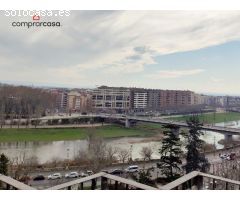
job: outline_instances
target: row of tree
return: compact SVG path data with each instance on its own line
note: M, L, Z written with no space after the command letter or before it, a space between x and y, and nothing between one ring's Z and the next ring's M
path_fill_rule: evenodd
M12 124L13 119L19 119L24 118L29 119L32 117L40 117L45 114L45 110L54 110L56 101L56 96L52 95L51 93L44 89L30 87L22 86L15 86L3 84L0 84L0 122L1 128L4 124L6 119L10 120L11 124Z

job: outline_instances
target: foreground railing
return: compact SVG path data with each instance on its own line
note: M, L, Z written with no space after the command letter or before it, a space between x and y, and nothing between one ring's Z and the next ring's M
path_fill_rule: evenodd
M217 176L196 171L194 171L190 173L185 175L178 179L168 184L163 186L161 189L166 190L184 190L189 189L202 190L206 189L215 190L215 189L220 190L220 189L225 190L239 190L240 188L240 181L237 181Z
M55 186L47 189L50 190L61 190L68 189L66 190L78 189L83 190L84 188L84 183L85 185L86 183L85 188L94 190L95 189L99 189L103 190L112 189L118 190L119 189L133 189L150 190L154 190L158 189L150 186L139 183L132 180L127 179L101 172L84 178L82 178ZM98 182L100 182L99 186ZM100 186L100 188L97 187Z
M202 190L207 189L216 190L214 189L221 190L219 189L228 190L240 190L240 181L233 180L200 172L194 171L170 183L161 187L162 188L156 188L139 183L132 180L127 179L102 172L83 178L81 178L58 185L48 188L48 190L84 190L89 189L93 190L97 189L106 190L112 190L110 189L117 190L135 189L146 190L154 190L158 189L163 190L188 190L186 189L195 190ZM5 176L0 174L0 188L10 190L10 189L25 190L32 190L36 188L34 188L24 184L10 177Z
M0 189L13 190L11 189L16 190L34 190L35 188L29 186L10 177L6 176L0 174Z

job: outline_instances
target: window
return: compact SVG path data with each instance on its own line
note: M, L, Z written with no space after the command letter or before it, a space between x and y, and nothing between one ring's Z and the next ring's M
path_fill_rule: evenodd
M106 102L105 105L105 107L111 107L112 106L110 102Z
M100 96L97 96L97 100L103 100L103 96L102 95L98 95Z
M122 107L122 102L116 102L116 107Z
M116 100L123 100L123 96L122 95L120 96L116 96Z
M106 100L111 100L111 96L109 95L107 95L106 98Z

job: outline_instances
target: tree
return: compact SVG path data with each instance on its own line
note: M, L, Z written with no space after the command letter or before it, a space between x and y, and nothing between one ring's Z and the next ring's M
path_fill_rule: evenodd
M178 126L173 125L169 124L164 126L165 129L163 133L164 133L164 137L162 141L162 146L159 152L161 156L160 161L157 165L161 172L166 176L169 181L171 181L179 177L181 172L181 168L180 166L182 163L180 157L182 153L180 139L178 134L179 128Z
M186 173L189 173L193 171L198 171L207 172L208 170L210 165L203 152L203 147L204 141L200 139L200 136L204 134L201 130L202 123L200 123L198 116L194 115L187 120L187 124L189 128L188 134L185 134L186 141L187 143L186 147L187 151L186 160L186 164L184 167L186 171Z
M119 161L120 159L121 163L125 163L129 158L130 156L130 152L128 150L124 149L119 149L118 153Z
M0 157L0 174L7 175L8 175L8 167L9 159L3 154L1 154Z
M107 146L106 147L106 151L105 149L106 153L106 160L108 164L111 164L118 159L116 159L117 152L118 154L118 149L115 147L111 147L113 146L109 145Z
M87 139L88 143L88 150L87 154L89 159L90 165L91 165L94 172L96 172L103 168L107 164L106 161L106 144L102 137L98 136L93 128L89 128L88 131L88 135Z
M139 171L138 176L134 174L132 174L132 178L136 181L143 184L151 186L155 186L155 184L153 180L152 179L151 170L150 168L148 169L143 169Z
M142 147L141 152L140 153L144 160L145 162L146 160L150 161L152 156L153 152L151 148L152 147Z

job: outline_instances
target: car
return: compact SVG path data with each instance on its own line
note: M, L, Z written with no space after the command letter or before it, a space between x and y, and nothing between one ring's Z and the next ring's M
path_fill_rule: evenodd
M63 176L59 173L54 173L56 174L49 175L48 178L50 180L61 179L62 177Z
M139 166L135 165L133 165L128 167L124 170L129 173L139 172Z
M82 172L82 174L81 172L79 176L81 177L85 177L90 176L86 173Z
M79 176L78 172L71 172L66 174L65 173L65 178L75 178L79 177Z
M121 175L125 172L124 171L120 169L116 169L112 171L108 174L115 175Z
M228 155L229 154L221 154L218 156L222 159L227 159Z
M89 176L94 174L93 171L89 170L87 170L87 173Z
M45 177L42 175L38 175L32 179L34 180L32 181L38 181L45 180Z

